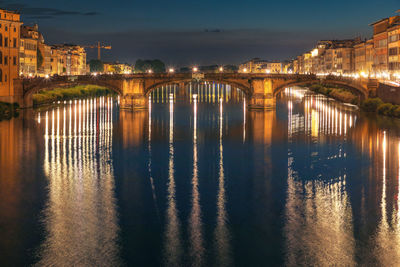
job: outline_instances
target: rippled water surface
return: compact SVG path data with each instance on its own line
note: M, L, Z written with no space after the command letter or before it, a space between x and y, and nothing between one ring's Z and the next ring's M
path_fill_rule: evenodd
M353 108L297 88L288 89L276 100L276 111L249 111L241 93L223 85L194 85L184 91L174 87L161 88L150 95L149 110L131 111L119 109L118 99L102 98L61 103L53 107L24 111L19 118L0 122L0 264L6 266L33 265L46 266L116 266L120 265L141 266L300 266L344 266L367 265L400 266L400 124L398 120L364 115Z

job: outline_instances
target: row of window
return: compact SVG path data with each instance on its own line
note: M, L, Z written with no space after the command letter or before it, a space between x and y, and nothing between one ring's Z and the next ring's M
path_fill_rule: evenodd
M389 51L389 56L393 56L398 55L398 47L393 47L395 48L390 48Z
M5 31L8 31L8 26L5 26ZM2 28L2 24L0 22L0 30ZM16 27L15 28L14 26L13 31L16 32Z
M8 56L4 56L4 62L3 59L2 54L0 50L0 64L8 65ZM12 63L15 67L17 64L17 58L15 55L12 59ZM11 56L10 59L11 61Z
M400 63L398 62L393 62L389 63L389 70L400 70Z
M5 37L4 39L4 47L8 47L9 45L9 41L8 37ZM17 46L17 38L13 38L12 43L12 47L16 48ZM1 33L0 35L0 47L2 47L3 45L3 37ZM11 40L10 41L11 43Z
M383 48L387 47L387 39L384 39L380 40L376 42L375 43L375 48Z

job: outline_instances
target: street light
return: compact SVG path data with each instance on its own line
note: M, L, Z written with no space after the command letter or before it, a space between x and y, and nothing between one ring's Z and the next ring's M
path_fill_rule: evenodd
M223 72L224 70L225 69L221 66L219 69L220 72Z
M169 71L169 73L174 73L176 71L172 68L170 68Z
M244 68L243 71L245 73L247 73L247 68Z
M197 67L193 67L193 72L197 72L198 70L198 68Z
M147 71L149 74L153 73L152 69L148 69Z

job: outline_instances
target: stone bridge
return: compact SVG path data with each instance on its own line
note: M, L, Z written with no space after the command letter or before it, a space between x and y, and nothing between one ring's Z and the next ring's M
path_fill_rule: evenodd
M246 96L249 108L262 109L274 108L276 95L286 88L294 86L302 86L314 83L318 83L342 86L347 88L358 94L361 100L376 95L377 82L372 82L368 80L357 80L332 76L328 76L321 78L314 75L280 74L250 74L228 73L176 73L164 74L142 74L120 75L106 75L62 76L46 78L18 79L14 80L14 101L19 103L21 107L27 108L33 106L32 95L42 90L49 90L62 87L71 87L77 85L99 85L113 90L121 96L121 108L128 108L132 109L141 108L146 108L148 103L148 96L151 91L162 86L173 84L177 84L181 86L191 81L206 82L204 81L226 84L242 90Z

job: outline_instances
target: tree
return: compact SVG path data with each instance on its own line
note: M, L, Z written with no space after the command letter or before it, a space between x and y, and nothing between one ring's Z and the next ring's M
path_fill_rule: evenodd
M90 68L90 72L104 72L104 66L103 62L99 61L101 60L93 59L95 60L90 60L89 64Z
M138 59L135 64L135 72L142 73L147 72L145 71L151 70L156 73L161 73L165 72L165 65L162 61L157 59L155 60L144 60Z

